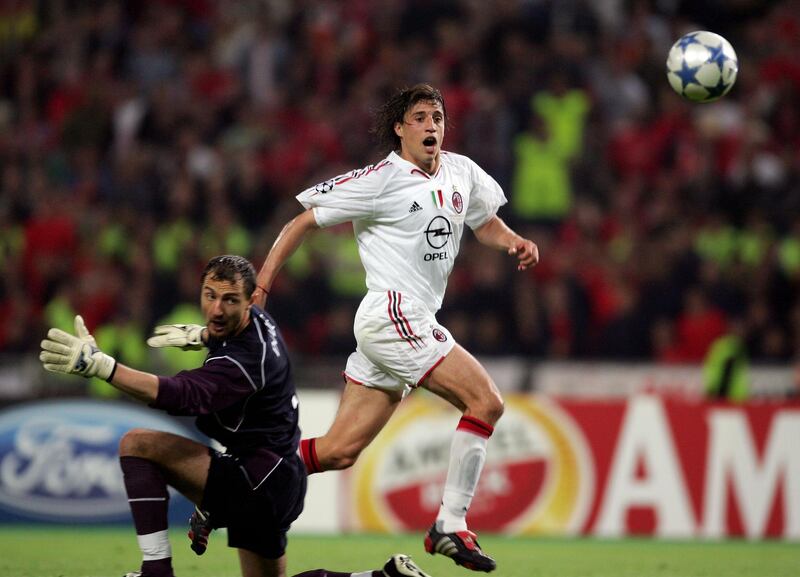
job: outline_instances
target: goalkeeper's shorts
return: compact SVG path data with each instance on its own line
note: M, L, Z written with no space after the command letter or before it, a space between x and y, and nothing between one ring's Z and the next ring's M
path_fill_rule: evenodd
M201 508L209 513L214 528L227 527L228 546L248 550L270 559L277 559L285 553L287 542L287 532L291 524L301 514L306 491L307 477L304 465L296 454L283 458L265 449L258 449L247 455L235 456L211 450L211 463Z

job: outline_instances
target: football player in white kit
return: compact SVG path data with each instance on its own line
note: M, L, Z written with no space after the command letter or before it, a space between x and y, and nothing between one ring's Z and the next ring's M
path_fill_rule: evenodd
M473 356L455 342L449 331L436 320L465 226L469 226L480 242L516 257L519 271L538 263L538 246L512 231L495 212L507 201L499 184L468 157L442 151L447 111L439 90L423 83L395 93L377 113L375 133L393 151L379 163L330 179L297 195L306 210L283 227L258 274L254 302L263 307L278 271L311 230L351 221L369 289L358 309L354 323L357 348L348 359L344 373L346 384L335 419L325 436L301 440L301 454L309 473L350 467L388 421L404 396L416 387L424 387L453 404L463 412L452 441L449 465L440 510L424 541L427 552L450 556L457 564L476 571L493 571L497 563L480 549L475 534L467 529L466 516L485 461L487 441L503 411L503 400L491 377Z
M487 372L436 319L466 224L481 242L516 257L519 271L538 263L538 246L512 231L495 213L507 201L498 183L469 158L442 150L446 120L445 104L438 89L422 84L397 92L378 112L375 130L379 138L394 149L381 162L325 181L297 195L306 210L283 227L258 275L255 298L264 300L281 266L314 229L352 221L368 289L353 321L357 347L348 359L344 373L346 384L335 419L325 436L301 441L301 452L309 473L350 467L388 421L402 399L411 389L422 386L450 402L463 412L452 443L449 466L440 510L424 541L427 552L447 555L460 565L476 571L492 571L497 564L478 547L475 534L467 530L466 517L485 459L487 441L504 410L501 395Z

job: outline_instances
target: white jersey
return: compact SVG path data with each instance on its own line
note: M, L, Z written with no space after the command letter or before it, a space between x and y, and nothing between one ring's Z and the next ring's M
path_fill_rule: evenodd
M442 151L439 171L433 177L393 152L380 162L325 181L300 193L297 198L306 209L313 209L316 222L321 228L352 221L362 263L366 271L366 284L369 291L397 291L415 296L435 313L441 306L448 278L459 250L465 223L474 230L489 221L506 201L503 191L496 181L470 159L465 156Z

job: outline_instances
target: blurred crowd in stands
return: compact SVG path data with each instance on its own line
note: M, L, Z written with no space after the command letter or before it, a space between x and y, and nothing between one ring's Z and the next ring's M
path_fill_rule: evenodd
M9 0L0 3L0 352L34 352L48 326L71 327L73 313L80 312L105 350L136 366L146 355L144 338L156 323L200 321L196 283L206 259L221 252L247 255L259 268L282 223L302 209L293 196L314 183L382 159L369 130L372 111L397 88L424 81L442 88L450 118L444 148L469 155L501 183L510 201L500 215L540 245L541 264L521 274L507 255L482 248L468 232L439 318L468 349L480 355L526 355L535 359L618 359L678 363L700 363L718 337L736 334L753 362L788 363L800 356L800 3L735 0L461 0L151 0ZM353 350L352 314L366 288L350 226L318 232L288 263L267 304L299 355L343 355ZM741 73L731 93L716 104L687 104L670 90L663 68L668 48L683 32L703 28L723 34L737 50Z

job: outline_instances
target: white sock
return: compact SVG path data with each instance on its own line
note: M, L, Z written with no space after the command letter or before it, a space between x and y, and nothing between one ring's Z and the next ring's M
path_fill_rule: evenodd
M472 417L462 417L452 441L448 471L441 506L437 516L437 527L441 532L450 533L467 530L466 515L473 497L485 462L487 442L493 430L490 425Z
M137 535L138 544L142 552L144 561L151 561L163 559L171 557L171 548L167 530L163 530L157 532L144 535Z

